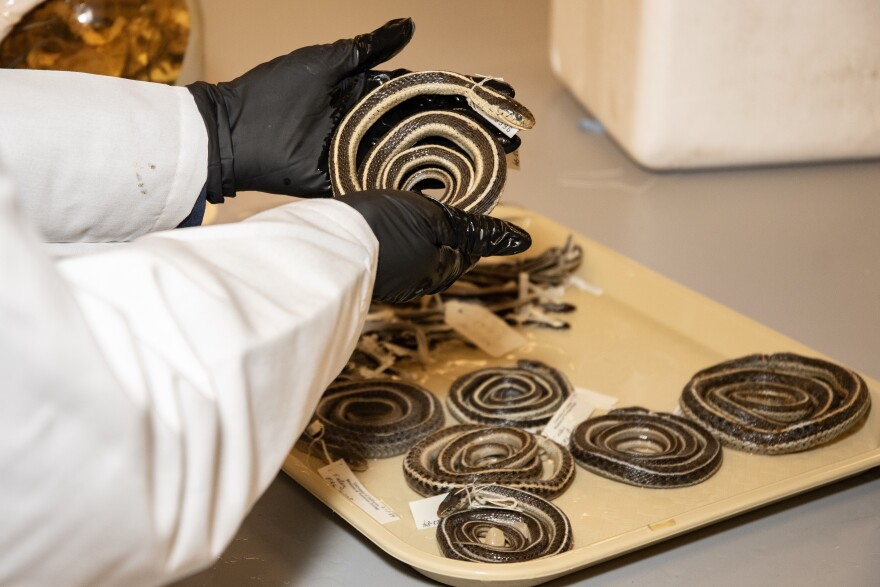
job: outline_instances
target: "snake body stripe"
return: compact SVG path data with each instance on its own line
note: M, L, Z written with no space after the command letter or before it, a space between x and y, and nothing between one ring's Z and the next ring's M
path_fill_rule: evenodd
M387 184L400 185L406 190L413 190L419 182L429 179L436 179L445 185L470 186L474 175L474 170L469 160L460 153L452 149L438 145L428 145L403 150L392 158L383 170L384 174L380 181ZM427 163L432 167L422 168Z
M654 488L666 488L690 486L706 480L720 468L722 460L721 446L715 438L698 424L673 414L653 413L641 408L626 408L612 411L605 415L587 419L578 425L571 437L570 446L572 454L578 464L596 474L631 485Z
M519 360L515 367L491 367L462 375L453 382L446 403L449 412L459 421L465 423L486 424L521 427L531 432L539 432L573 391L570 383L560 371L538 361L530 360Z
M447 558L477 562L492 563L522 562L553 555L570 550L572 546L572 528L569 520L562 510L553 504L532 494L509 487L496 485L485 485L464 488L451 492L438 507L438 515L441 520L436 532L441 553ZM502 539L495 543L487 539L493 531L500 532Z
M430 111L418 113L400 122L370 149L360 166L357 159L360 146L368 131L387 112L413 97L429 94L464 96L476 110L489 117L519 129L531 128L535 122L532 114L517 101L466 76L450 72L427 71L405 74L387 81L368 94L348 112L339 125L331 141L328 163L334 196L339 197L352 192L374 188L397 189L414 189L419 181L399 178L399 174L389 174L387 170L389 163L418 144L438 137L458 147L472 162L473 174L468 182L455 183L455 176L445 163L435 168L436 161L414 159L410 152L411 166L418 160L420 172L415 177L439 180L446 188L439 200L469 212L487 213L493 209L501 193L506 176L506 160L503 150L487 129L467 117L450 111Z
M416 385L388 379L337 381L330 386L320 400L315 413L316 418L323 426L325 439L336 444L350 447L368 458L384 458L405 453L416 441L443 426L444 416L441 403L432 393Z
M739 450L764 454L781 454L807 450L828 442L850 430L864 418L870 409L870 396L866 383L857 373L833 363L792 353L779 353L770 355L754 354L721 363L697 372L685 387L680 398L681 411L688 417L703 424L726 445Z
M553 441L518 428L463 424L440 429L419 441L407 453L403 462L404 476L410 487L422 495L434 495L470 485L495 483L505 485L551 499L563 492L574 479L574 462L568 450ZM545 461L552 462L552 467L545 467Z

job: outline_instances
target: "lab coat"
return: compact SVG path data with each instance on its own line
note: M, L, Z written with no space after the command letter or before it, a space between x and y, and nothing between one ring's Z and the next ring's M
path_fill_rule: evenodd
M0 585L143 585L167 582L210 564L224 550L252 505L271 482L298 434L303 430L321 393L343 367L357 340L371 297L378 245L365 220L349 206L332 200L310 200L280 206L237 224L170 230L188 215L205 180L208 138L195 105L186 89L82 74L0 70L0 513ZM107 251L53 260L41 240L126 242Z

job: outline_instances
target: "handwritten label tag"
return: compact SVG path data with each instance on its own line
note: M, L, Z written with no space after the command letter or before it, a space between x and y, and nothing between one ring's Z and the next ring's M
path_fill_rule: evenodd
M497 358L520 348L526 344L526 339L512 328L503 320L487 309L476 304L453 301L446 302L444 319L447 325L488 354Z
M379 523L384 524L396 521L400 519L394 511L369 492L359 481L344 461L340 459L319 469L318 472L324 480Z
M434 528L439 525L440 519L437 514L438 507L449 493L447 493L409 502L409 506L416 526L418 530Z
M568 446L571 434L580 422L585 420L597 409L609 410L617 403L618 399L594 391L575 387L573 392L554 414L545 426L541 433L545 437L555 441L564 446Z

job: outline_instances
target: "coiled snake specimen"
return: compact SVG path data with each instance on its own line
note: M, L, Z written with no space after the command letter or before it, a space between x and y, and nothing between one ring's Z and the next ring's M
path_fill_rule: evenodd
M441 403L432 393L416 385L388 379L337 381L328 388L320 400L315 412L315 417L323 427L323 440L368 458L385 458L404 453L417 441L443 425L444 417Z
M520 360L514 367L491 367L464 374L453 382L446 403L450 413L459 421L465 423L488 424L520 427L535 433L539 432L574 390L565 375L556 369L535 360Z
M411 72L391 79L370 92L345 115L331 141L328 163L333 192L336 197L367 189L392 189L413 190L424 180L440 181L445 187L444 194L436 199L446 204L472 213L487 213L493 209L501 193L506 177L505 153L490 131L464 115L444 110L419 112L395 125L372 147L359 165L358 154L361 143L370 128L387 112L411 98L426 94L453 95L463 96L474 109L488 117L518 129L530 129L534 124L534 116L517 101L467 76L443 71Z
M806 450L828 442L850 430L863 419L870 409L870 397L866 383L857 373L833 363L792 353L778 353L769 355L755 354L720 363L696 373L685 387L680 397L680 406L686 416L704 425L726 445L739 450L764 454L782 454Z
M455 490L446 497L437 510L441 520L436 533L441 552L447 558L477 562L496 563L522 562L556 554L569 550L572 546L572 528L567 516L555 505L530 493L499 485L479 485Z
M433 495L476 484L494 484L505 485L551 499L563 492L574 479L574 463L568 449L549 439L532 434L520 428L463 424L440 429L415 444L407 453L403 462L404 476L410 487L422 495ZM552 461L552 467L545 468L545 461Z
M722 460L721 444L700 425L676 415L649 411L643 408L634 407L613 410L606 415L590 418L579 424L571 436L570 449L577 463L591 472L621 482L642 487L665 488L690 486L706 480L720 468Z

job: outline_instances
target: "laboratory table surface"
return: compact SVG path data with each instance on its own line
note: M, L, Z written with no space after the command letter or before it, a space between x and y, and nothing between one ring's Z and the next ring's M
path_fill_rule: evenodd
M532 209L871 378L880 376L880 161L838 162L758 168L654 173L636 165L608 135L579 123L590 116L553 76L549 63L548 3L528 0L405 2L399 0L299 2L213 0L201 2L206 80L229 80L254 65L297 47L352 36L399 16L413 16L418 27L411 45L387 65L417 70L438 69L502 76L516 87L518 97L534 112L539 124L523 136L521 169L510 173L503 201ZM880 576L880 470L876 469L557 579L547 585L758 585L876 585ZM434 583L380 550L284 474L280 474L244 521L232 543L213 566L177 583L175 587L271 585L425 585ZM211 222L232 222L289 199L248 192L208 213Z

